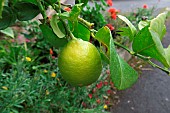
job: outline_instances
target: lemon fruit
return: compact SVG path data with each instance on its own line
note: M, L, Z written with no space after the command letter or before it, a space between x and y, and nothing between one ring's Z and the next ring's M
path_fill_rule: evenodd
M98 51L94 45L86 41L84 41L80 39L71 39L73 40L69 41L65 47L63 47L59 56L58 62L58 66L62 76L67 82L74 86L84 86L89 85L94 82L98 79L101 73L102 68L101 59L100 55Z

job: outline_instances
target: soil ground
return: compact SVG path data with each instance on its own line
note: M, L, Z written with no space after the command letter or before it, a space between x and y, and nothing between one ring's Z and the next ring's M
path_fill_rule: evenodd
M159 70L160 69L153 68L150 66L146 66L143 70L137 83L131 88L125 91L120 91L120 103L112 108L111 112L114 113L170 113L170 76L169 76L165 73ZM114 2L115 6L119 6L120 9L120 5L117 4L124 4L124 6L124 7L129 5L127 3L131 1L134 4L138 4L138 6L141 5L146 1L146 4L151 4L157 1L157 0L126 0L126 2L123 0L117 1L119 0L115 1ZM170 19L168 19L166 23L167 27L167 33L163 40L163 44L165 48L166 47L170 44ZM170 0L160 0L160 4L158 8L161 8L169 6L170 8ZM122 8L123 6L123 5L121 6Z

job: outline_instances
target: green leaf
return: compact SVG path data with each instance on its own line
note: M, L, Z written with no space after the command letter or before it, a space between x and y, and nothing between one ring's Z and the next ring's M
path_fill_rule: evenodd
M134 39L132 46L132 47L134 51L135 52L140 54L146 56L153 58L159 61L163 64L165 65L163 66L169 67L169 64L166 59L164 50L161 42L160 39L157 34L152 33L152 36L151 33L153 31L149 31L148 26L145 27L138 33Z
M82 8L82 4L78 4L74 5L74 6L71 10L70 14L71 20L73 20L77 19L80 14Z
M80 38L85 41L89 41L90 39L90 33L89 29L85 26L83 24L79 23L78 24L76 27L75 25L73 29L73 26L71 22L69 22L70 29L73 30L73 35L78 38Z
M166 28L165 23L167 13L162 13L160 14L155 18L151 20L149 30L153 32L150 34L154 33L154 35L158 35L158 36L160 39L161 41L166 32Z
M138 25L139 30L140 30L149 25L150 23L150 21L140 21Z
M34 4L37 5L37 0L19 0L21 1Z
M76 6L75 4L70 12L65 12L60 14L60 18L64 19L68 19L72 24L73 28L78 27L78 16L79 16L82 9L82 4L76 4Z
M51 28L46 25L42 24L41 23L40 28L42 31L44 38L53 46L57 48L62 47L67 43L67 39L65 38L58 38L52 30Z
M114 44L114 42L112 38L110 38L110 64L111 78L116 88L118 88L120 90L124 90L131 87L137 80L138 79L138 75L136 71L130 66L121 58L119 56L116 51Z
M12 29L12 28L9 27L3 30L0 30L0 32L10 37L14 38L14 33Z
M57 2L59 0L43 0L46 2L51 5Z
M23 108L23 106L19 104L14 104L13 106L17 107L18 108ZM17 111L17 113L18 113L18 112Z
M4 29L15 23L16 19L16 14L12 11L10 7L4 6L4 8L2 14L2 18L0 20L0 30Z
M37 16L40 12L39 8L37 7L39 6L34 5L36 4L21 2L17 2L19 3L16 3L14 7L17 13L17 16L18 20L23 21L31 20L32 19Z
M121 15L118 15L118 17L126 23L129 27L131 31L133 37L129 37L131 41L132 41L137 32L137 31L133 24L125 17Z
M102 51L100 51L100 53L102 61L103 61L107 64L111 63L110 62L109 59L106 54Z
M50 24L52 28L54 33L60 38L64 38L65 36L65 34L59 29L64 29L64 27L63 26L59 27L58 25L59 21L61 24L60 20L59 20L57 15L53 15L51 19Z
M82 8L82 4L78 4L74 5L74 6L69 14L69 19L72 23L74 27L74 24L77 24L78 22L78 17L80 14Z
M168 48L164 49L165 51L166 57L170 65L170 46L169 44Z
M60 14L60 18L65 19L69 19L70 15L70 13L68 12L64 12Z
M95 40L96 39L100 42L107 46L107 48L109 48L110 38L111 37L110 34L111 36L109 28L106 26L105 26L100 29L98 31L95 36Z
M119 28L117 32L116 30L116 33L121 35L122 36L132 37L132 33L129 27L121 27L123 28Z
M75 0L79 2L77 3L83 3L82 7L83 5L83 7L87 5L88 1L89 0Z
M51 0L52 3L55 3L59 0Z
M128 88L132 86L136 81L138 77L138 76L135 70L128 65L124 60L119 57L117 53L115 48L113 39L110 31L108 27L104 27L100 29L99 30L96 34L95 38L99 41L106 45L109 49L110 54L110 58L109 62L110 64L111 76L112 80L117 88L120 90L123 90ZM106 58L107 58L105 54L103 53L100 55L105 57L102 58L106 59L103 61L108 62Z
M2 17L2 13L4 4L4 0L0 0L0 20Z

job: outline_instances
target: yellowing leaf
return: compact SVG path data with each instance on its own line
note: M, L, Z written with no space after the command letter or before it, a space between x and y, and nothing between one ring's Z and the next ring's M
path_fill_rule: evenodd
M131 37L129 37L131 41L132 41L137 32L137 31L133 24L125 17L121 15L118 15L118 17L128 25L131 31L131 35L132 33Z
M0 18L2 18L2 13L4 4L4 0L0 0Z
M169 44L168 48L165 49L165 51L166 57L170 65L170 46Z
M3 30L0 30L0 32L1 32L6 35L12 38L14 38L14 33L11 27L9 27Z
M96 39L100 42L104 44L109 48L109 44L111 35L110 32L109 28L106 26L104 27L103 27L100 29L98 31L95 36Z
M151 19L149 30L153 32L154 32L155 35L159 35L158 36L160 39L161 41L166 32L166 28L165 23L167 13L162 13L160 14L155 18L152 20Z

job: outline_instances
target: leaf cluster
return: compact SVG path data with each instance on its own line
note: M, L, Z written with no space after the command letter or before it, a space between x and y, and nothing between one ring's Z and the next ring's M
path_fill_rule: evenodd
M60 48L64 46L70 39L79 38L84 39L82 40L88 41L93 38L99 41L100 45L99 52L100 50L102 60L106 62L106 63L110 65L111 75L112 80L115 84L115 85L119 90L123 90L128 88L132 86L136 82L138 78L137 72L124 61L117 53L115 45L119 46L123 48L128 51L132 55L137 56L148 62L153 66L158 68L164 71L169 74L170 72L168 69L170 67L169 56L170 48L163 48L161 41L166 32L165 22L167 13L162 13L152 20L140 21L138 25L138 29L125 17L121 15L117 16L126 23L127 27L120 29L119 34L122 36L127 36L132 43L132 50L114 41L111 34L109 28L105 26L101 28L97 31L93 28L94 24L87 21L79 17L84 6L84 4L87 4L87 1L76 1L79 3L72 6L66 4L62 4L58 1L36 0L29 1L27 0L23 0L25 1L9 2L12 7L5 6L2 14L2 19L0 19L0 26L5 28L15 22L10 20L16 20L17 17L20 20L29 20L36 16L40 11L43 17L39 26L45 39L53 46L56 48ZM97 19L102 19L102 15L98 12L101 10L105 10L101 6L96 3L95 8L92 8L93 12L99 13L91 16L101 15ZM52 15L51 19L47 19L46 10L49 5L54 11L55 9L55 14ZM165 67L161 67L155 64L154 64L149 60L153 58L157 60L162 63ZM62 8L66 6L72 9L70 11L66 11ZM12 18L16 17L15 19L10 19L7 24L7 17ZM87 13L89 13L91 9L87 6ZM101 20L97 20L96 22L101 22ZM29 11L28 8L33 8ZM103 0L102 3L105 5Z

